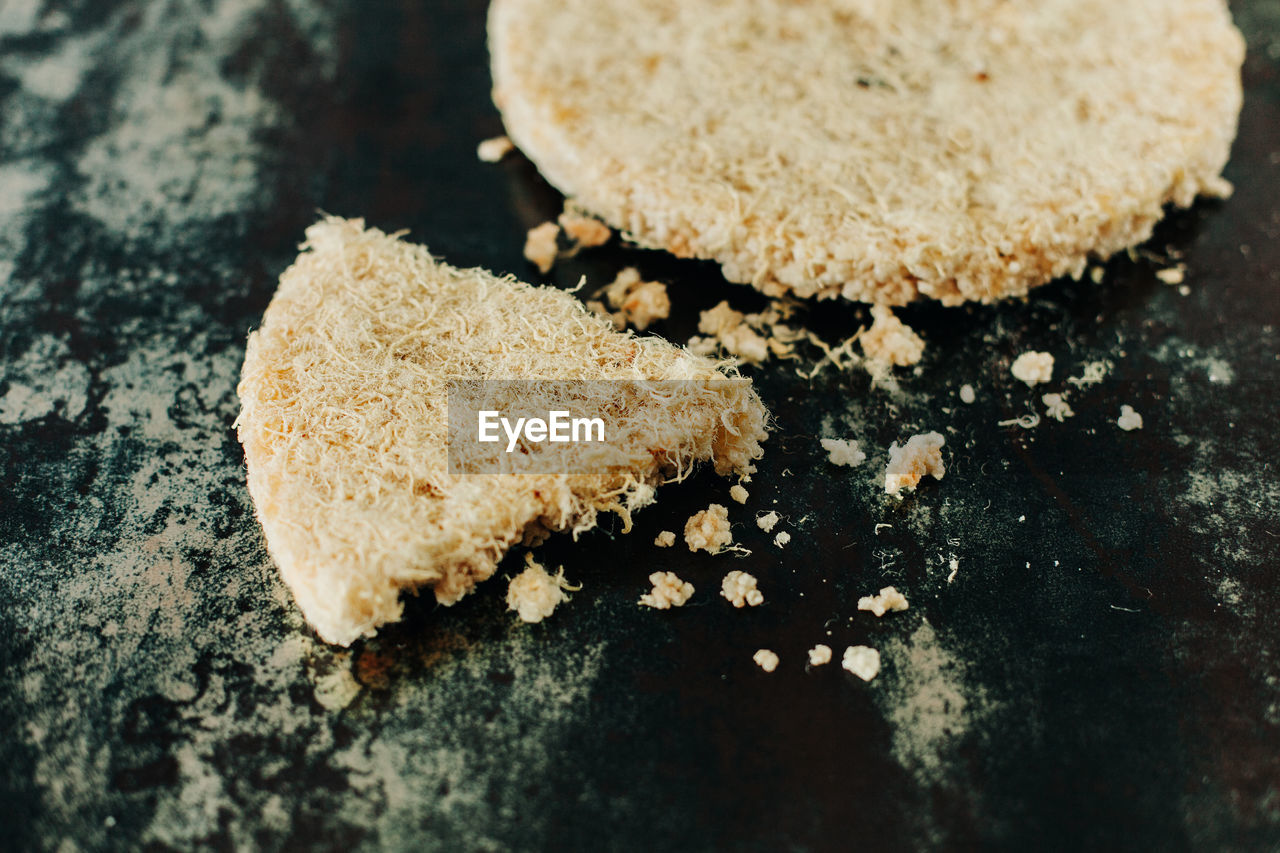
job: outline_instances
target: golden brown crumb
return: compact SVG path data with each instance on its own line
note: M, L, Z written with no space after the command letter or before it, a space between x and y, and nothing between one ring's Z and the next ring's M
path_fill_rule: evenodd
M748 491L741 484L734 484L729 491L730 497L736 502L740 504L745 504L749 497Z
M549 271L554 263L558 251L556 242L559 228L554 222L545 222L528 231L524 251L525 257L537 266L540 272L545 273Z
M479 160L488 163L495 163L499 161L515 148L509 138L504 135L481 141L477 147L477 155Z
M881 589L878 595L861 597L857 604L858 609L872 612L876 617L882 617L886 612L907 610L909 605L906 598L892 586L888 586Z
M754 364L765 361L770 355L769 342L743 321L746 315L731 308L727 301L723 300L714 307L700 313L699 332L714 339L728 352L746 362Z
M757 580L752 574L735 570L726 574L722 581L721 595L736 608L747 606L755 607L763 603L763 594L757 587Z
M566 209L558 218L559 223L567 237L574 241L579 248L590 248L602 245L610 239L612 232L608 226L593 217L586 216L572 210Z
M674 532L670 531L661 531L654 540L654 545L658 547L669 547L673 546L676 540L676 536Z
M713 503L708 508L693 515L686 523L684 531L684 539L690 551L704 550L714 555L732 543L732 535L728 518L727 508L722 505Z
M888 306L876 304L871 306L873 322L870 328L859 339L866 358L899 366L907 366L919 363L925 347L924 342L912 329L901 322Z
M672 572L655 572L649 575L649 580L653 587L651 592L641 596L638 604L658 609L668 609L672 607L682 607L691 597L695 591L693 585L683 581Z

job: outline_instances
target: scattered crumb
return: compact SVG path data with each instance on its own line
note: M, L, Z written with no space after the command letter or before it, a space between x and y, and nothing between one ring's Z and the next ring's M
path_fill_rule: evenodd
M881 589L878 595L860 597L857 607L860 611L864 610L872 612L876 617L882 617L886 612L895 611L905 611L909 607L907 599L894 586L888 586Z
M641 596L638 604L657 609L668 609L672 607L681 607L691 598L695 590L691 584L683 581L673 572L655 572L649 575L649 581L654 585L651 592Z
M790 533L785 531L777 533L774 539L774 544L780 548L785 546L791 541L792 537Z
M753 657L753 661L762 669L767 673L772 673L778 665L779 661L778 655L772 651L767 649L759 649Z
M730 497L736 502L740 504L745 504L749 497L748 491L741 484L734 484L729 491Z
M735 570L727 573L722 582L721 595L736 608L747 606L755 607L763 603L763 595L757 587L757 580L752 574Z
M520 619L528 623L536 623L551 615L557 606L568 599L565 590L572 591L581 588L572 586L564 580L562 566L555 576L548 574L543 566L534 559L532 554L525 554L527 567L510 581L507 596L508 610L516 610Z
M655 546L664 548L674 546L676 539L676 534L671 531L661 531L656 537L654 541Z
M847 647L843 655L842 666L846 670L867 682L875 678L880 669L880 654L876 649L861 645Z
M586 216L574 210L567 209L558 216L558 221L566 236L576 243L577 248L590 248L602 245L610 239L612 232L608 226L593 217Z
M866 459L866 454L861 451L856 440L847 440L827 438L821 438L820 443L822 448L828 452L828 459L831 464L838 466L856 467Z
M693 515L686 523L684 531L684 539L691 552L704 550L712 554L717 554L732 542L732 535L728 518L727 508L722 505L712 503L708 508Z
M818 666L828 664L832 658L832 649L828 646L824 644L817 644L808 651L809 666Z
M902 489L913 491L921 479L927 474L941 480L946 472L940 452L945 440L941 433L931 432L913 436L900 449L895 441L889 448L890 459L885 471L885 490L887 494L899 495Z
M726 351L748 363L760 363L767 359L770 353L767 340L743 322L746 315L731 308L727 301L723 300L711 309L701 312L698 329L700 333L710 337L719 343ZM689 346L693 346L692 339Z
M1046 416L1062 422L1068 417L1074 416L1074 412L1066 401L1064 394L1056 393L1047 393L1042 396L1042 401L1046 408Z
M1011 372L1014 377L1024 382L1029 386L1050 381L1054 364L1054 357L1046 352L1028 351L1018 356L1011 365Z
M771 511L757 517L756 522L759 529L765 532L771 532L779 521L781 517L777 511Z
M1089 271L1090 278L1094 284L1099 284L1103 281L1105 273L1105 268L1101 266L1092 266Z
M888 306L877 304L871 305L872 325L861 337L861 345L866 358L899 366L908 366L920 362L925 346L924 341L909 327L901 322Z
M1121 406L1121 413L1116 422L1118 427L1125 431L1130 431L1143 428L1143 417L1130 406L1126 404Z
M963 384L959 390L959 399L966 404L971 404L975 401L976 397L975 391L972 385L968 384Z
M954 581L954 580L957 575L959 567L959 562L958 558L952 557L949 561L949 573L945 581L949 584Z
M1172 285L1178 285L1182 284L1185 278L1185 267L1181 265L1176 266L1159 270L1154 273L1158 279L1165 284Z
M557 236L560 228L553 222L545 222L528 231L524 251L524 256L538 267L540 272L545 273L551 269L557 255Z
M629 324L643 332L652 322L669 316L671 305L665 283L642 281L637 268L629 267L619 272L614 281L602 291L609 305L616 313L610 313L598 302L587 303L592 310L610 317L619 330Z
M477 155L479 160L488 163L495 163L499 161L515 148L509 137L504 135L484 140L477 147Z
M1099 383L1103 380L1112 366L1108 360L1099 360L1086 363L1083 368L1080 376L1069 376L1067 381L1078 388Z

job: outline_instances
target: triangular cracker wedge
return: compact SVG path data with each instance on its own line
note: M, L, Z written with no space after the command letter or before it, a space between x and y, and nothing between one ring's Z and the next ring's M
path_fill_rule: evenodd
M237 425L248 463L248 485L272 555L308 622L329 642L344 646L401 616L400 592L430 586L442 603L453 603L490 574L511 544L536 540L550 531L590 529L602 509L625 513L652 495L651 487L709 460L721 474L750 471L761 450L767 413L748 382L717 382L694 403L651 403L667 434L662 447L627 447L629 464L590 473L462 476L448 469L446 379L724 380L731 375L714 362L655 338L619 333L564 291L531 286L478 269L460 270L434 260L426 249L351 220L329 218L309 228L303 253L284 274L259 330L250 334L239 392L242 408Z

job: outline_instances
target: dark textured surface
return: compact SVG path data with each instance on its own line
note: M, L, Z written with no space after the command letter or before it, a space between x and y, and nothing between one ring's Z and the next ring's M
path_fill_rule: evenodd
M301 622L263 551L231 426L243 343L317 208L404 229L449 261L537 277L520 255L524 229L556 213L560 201L520 156L484 166L473 147L501 127L488 98L482 3L407 2L6 0L0 6L0 709L0 847L16 849L260 848L511 849L1280 849L1280 583L1280 496L1275 441L1280 311L1280 7L1260 0L1234 8L1250 44L1241 134L1229 169L1236 197L1173 215L1136 260L1113 260L1104 283L1053 283L1026 303L951 312L924 306L905 312L930 345L921 371L875 387L861 370L799 378L793 362L754 371L778 422L745 509L727 501L727 484L706 473L663 491L626 538L604 530L540 549L584 590L541 626L515 624L496 580L451 610L413 601L404 622L345 652L320 645ZM605 282L625 263L669 282L677 312L655 332L682 341L716 300L757 307L755 294L723 283L712 268L611 245L555 267L555 283ZM899 504L877 492L888 443L931 428L947 434L948 474ZM728 504L747 557L693 555L648 544L712 500ZM675 569L699 589L685 610L657 614L634 606L654 569ZM729 567L758 575L767 604L736 612L714 594ZM1056 355L1055 381L1032 392L1008 375L1009 361L1027 348ZM1027 429L996 426L1065 387L1076 417ZM885 670L867 685L839 669L840 650L855 642L880 648ZM819 435L859 438L871 459L854 470L826 465ZM912 609L876 621L855 600L889 582L908 594ZM824 306L812 324L828 340L857 327L856 309ZM795 539L780 551L750 520L776 508ZM1102 384L1076 390L1064 381L1098 358L1115 364ZM1185 295L1152 275L1176 254L1188 265ZM803 653L817 641L833 646L837 662L806 672ZM1142 431L1120 432L1114 420L1126 402L1145 417ZM760 646L780 653L780 669L766 676L750 659ZM978 390L973 406L954 396L965 381Z

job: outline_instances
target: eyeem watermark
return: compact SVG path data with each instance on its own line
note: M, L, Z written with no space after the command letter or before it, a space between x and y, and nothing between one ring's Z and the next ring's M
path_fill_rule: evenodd
M719 419L723 410L723 394L749 393L750 379L722 379L696 380L448 380L448 467L452 474L594 474L606 469L651 470L656 462L659 467L675 469L689 458L694 441L710 442L728 427Z
M506 453L513 453L520 444L522 436L527 442L536 443L547 441L554 443L589 441L605 442L605 421L601 418L573 417L569 410L549 411L547 419L518 417L513 424L511 420L495 410L483 410L478 413L477 440L481 442L500 442L499 426L507 438Z

